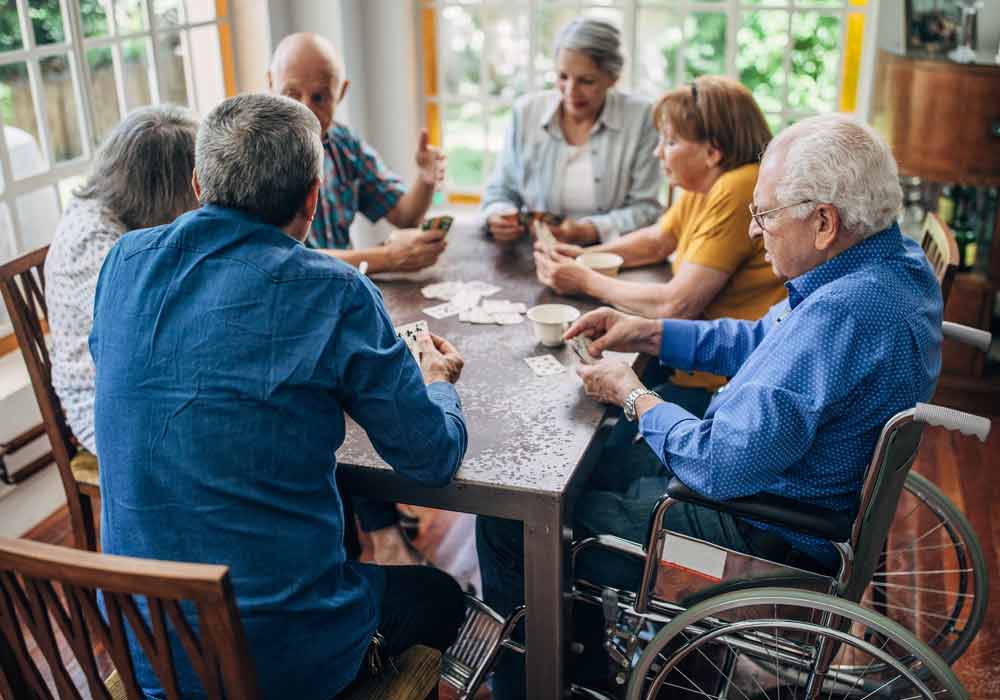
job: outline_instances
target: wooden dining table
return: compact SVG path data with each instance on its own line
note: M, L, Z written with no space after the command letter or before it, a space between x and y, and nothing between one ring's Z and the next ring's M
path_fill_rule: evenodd
M425 319L432 332L450 340L466 361L457 387L466 420L469 440L466 456L452 483L442 488L423 487L395 473L377 454L363 429L349 420L345 442L337 454L340 483L350 492L372 498L522 521L524 538L526 677L529 698L556 698L562 695L570 609L565 592L569 589L568 547L572 539L572 509L575 498L594 467L611 417L621 413L587 397L575 369L580 361L568 346L549 348L536 343L530 319L518 325L478 325L459 321L458 315L436 321L421 310L443 302L423 298L420 288L434 282L483 280L502 288L489 298L523 302L528 308L541 303L568 303L585 312L599 306L591 300L561 297L544 287L536 278L530 240L501 246L486 236L476 215L458 215L448 237L448 248L433 267L414 274L393 274L374 277L396 326ZM524 358L550 353L566 367L565 373L536 377ZM625 279L662 282L670 277L667 265L621 273ZM640 364L646 359L627 354L623 358Z

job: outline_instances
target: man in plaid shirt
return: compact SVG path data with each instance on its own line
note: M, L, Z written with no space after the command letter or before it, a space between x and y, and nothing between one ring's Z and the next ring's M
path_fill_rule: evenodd
M311 110L321 123L324 153L323 176L315 217L305 244L357 267L365 260L369 273L418 270L434 264L445 248L444 233L437 229L422 231L418 227L431 203L435 189L445 178L445 157L439 149L429 146L427 130L422 131L415 161L419 172L415 181L408 190L398 176L387 168L375 150L334 119L335 109L346 93L349 84L338 52L327 39L310 33L297 33L284 38L275 50L267 75L269 90L300 102ZM425 561L402 532L395 504L355 497L353 502L363 529L371 536L376 564L417 564ZM385 218L397 228L383 245L365 249L351 249L349 229L358 211L372 222Z
M436 187L444 180L445 157L438 148L429 146L426 129L422 132L416 156L417 178L408 190L399 177L385 166L377 152L343 125L334 121L334 112L349 87L339 55L329 40L314 34L298 33L284 38L275 50L267 76L269 88L274 92L294 99L309 108L319 120L323 131L324 167L320 198L306 245L321 250L354 266L366 260L369 272L412 271L432 265L445 248L443 234L440 230L422 231L417 228L430 205ZM372 222L385 218L397 228L384 245L366 249L350 249L349 229L358 211Z

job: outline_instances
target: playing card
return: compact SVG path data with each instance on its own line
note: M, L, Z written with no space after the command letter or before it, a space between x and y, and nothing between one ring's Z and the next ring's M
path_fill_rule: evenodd
M490 314L495 322L500 325L515 325L523 322L524 318L520 313L512 312L495 312Z
M452 304L460 310L467 310L477 306L478 307L482 294L465 286L456 294L452 298L450 302Z
M583 335L577 335L569 341L570 346L585 364L595 364L600 360L590 355L589 348L592 340Z
M461 311L459 315L459 321L477 324L492 324L496 323L494 316L486 311L481 307L475 307L470 309Z
M452 216L444 215L443 216L433 217L424 221L421 226L421 229L425 231L434 228L441 230L443 233L447 234L454 220Z
M464 289L476 292L482 297L489 296L501 290L501 287L479 280L474 280L474 281L463 283Z
M525 361L537 376L548 376L564 372L565 368L556 358L551 355L543 355L525 358Z
M487 299L482 301L482 307L487 311L494 313L526 313L526 305L519 302L515 303L508 300L495 300Z
M450 317L460 313L462 310L450 302L423 309L423 313L424 313L436 319L441 319Z
M399 337L402 338L413 355L415 359L419 362L420 354L417 342L417 334L421 332L429 332L428 323L422 319L418 321L400 326L395 329Z
M463 287L462 282L450 281L446 281L425 286L421 290L422 295L428 299L437 299L443 301L450 301Z
M537 221L534 228L536 237L544 246L550 248L555 246L558 242L548 225L542 221Z

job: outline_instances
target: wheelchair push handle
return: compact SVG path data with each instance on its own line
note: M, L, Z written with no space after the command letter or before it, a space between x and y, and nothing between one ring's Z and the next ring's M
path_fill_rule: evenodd
M944 321L942 324L942 330L944 337L973 347L983 352L988 352L991 344L992 338L991 334L987 331L980 329L952 322Z
M940 406L922 403L917 403L914 413L914 420L930 425L938 426L950 430L977 437L980 441L985 443L991 428L991 421L987 418Z

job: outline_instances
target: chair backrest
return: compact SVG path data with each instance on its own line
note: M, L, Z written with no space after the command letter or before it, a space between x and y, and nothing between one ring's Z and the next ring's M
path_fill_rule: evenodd
M906 477L917 454L924 424L914 421L914 408L897 414L884 426L865 476L858 513L853 526L851 544L854 554L854 560L842 592L843 597L856 602L860 600L876 569L894 517Z
M921 245L932 267L941 287L943 301L947 302L955 273L959 265L959 252L954 234L948 225L943 222L937 214L929 213L924 220L921 241Z
M88 552L18 539L0 538L0 696L11 699L80 700L67 663L59 652L59 636L69 648L68 655L78 663L92 699L112 700L99 672L94 647L99 643L110 657L129 700L143 699L135 678L126 630L135 636L169 700L181 698L177 685L177 662L173 654L181 648L210 700L256 700L260 697L245 635L233 597L227 567L146 560ZM180 604L197 615L197 627L188 624ZM148 610L148 621L140 611L135 596L143 596ZM44 664L37 663L31 655L32 639ZM53 695L43 679L48 674L58 694ZM105 616L98 607L98 595L103 595ZM170 635L179 639L179 646L167 643Z
M77 546L93 549L95 543L86 542L86 536L79 526L85 517L81 508L77 485L69 464L77 449L59 400L52 386L50 357L45 337L47 326L47 306L44 293L45 287L44 265L48 250L47 245L0 267L0 289L26 366L64 488Z

